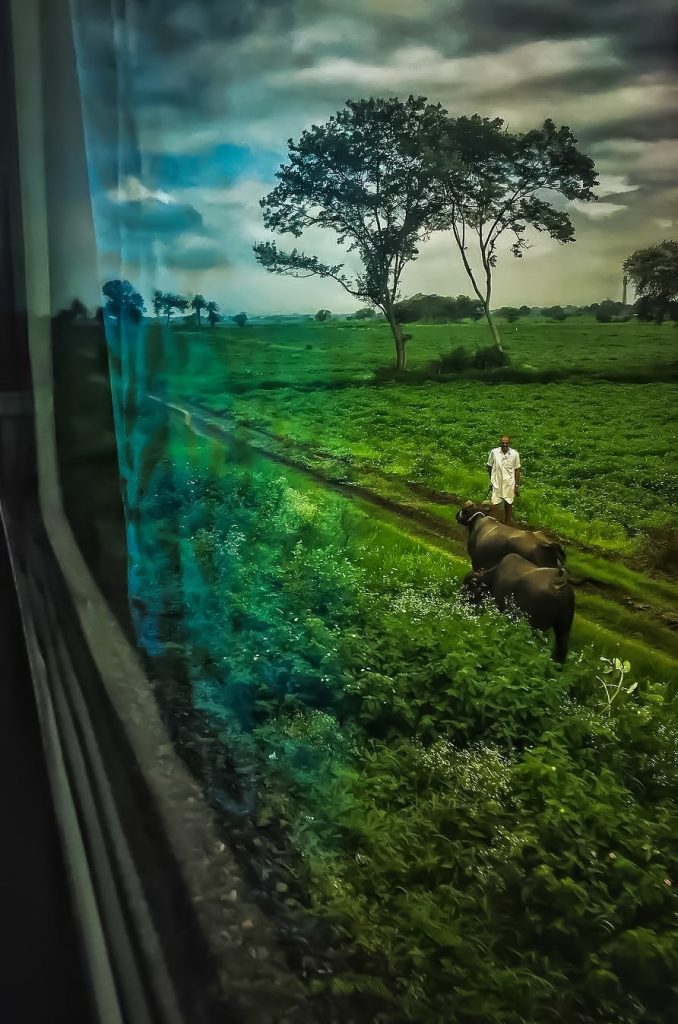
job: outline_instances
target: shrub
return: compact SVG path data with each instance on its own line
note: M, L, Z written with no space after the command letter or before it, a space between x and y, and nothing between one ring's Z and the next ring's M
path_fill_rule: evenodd
M562 307L562 306L557 305L555 306L549 307L542 309L542 314L543 316L555 321L564 321L568 315Z
M478 300L462 295L456 297L419 294L396 303L395 310L397 318L400 323L408 323L418 321L441 322L459 321L467 318L478 319L483 315L482 308Z
M473 362L473 366L477 369L485 370L506 367L510 365L510 359L508 354L505 350L501 350L496 346L492 345L478 349L475 354Z
M678 575L678 528L666 526L665 527L651 528L648 532L642 548L641 557L644 563L650 568L673 575Z
M595 318L597 322L602 323L608 324L612 322L613 318L611 314L607 310L599 309L595 314Z
M435 367L438 373L458 373L470 368L474 365L474 356L463 346L461 345L456 347L447 353L442 354L435 364Z

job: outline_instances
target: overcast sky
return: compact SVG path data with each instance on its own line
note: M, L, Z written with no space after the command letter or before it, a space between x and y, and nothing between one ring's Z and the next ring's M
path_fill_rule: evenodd
M527 130L549 117L572 128L583 150L593 157L600 175L599 202L571 209L578 241L563 247L540 235L521 261L503 255L496 273L495 304L582 303L621 295L621 261L633 248L676 235L678 147L678 111L675 25L668 0L404 0L126 0L126 21L114 23L107 0L76 0L78 52L101 277L124 273L149 297L154 286L215 297L224 310L256 313L354 309L357 303L332 281L295 281L268 274L255 263L251 244L266 237L258 201L275 184L274 173L286 156L286 140L334 113L349 98L418 94L443 103L453 115L477 113L505 118L511 128ZM435 234L405 273L402 292L468 293L470 288L448 237ZM333 252L330 238L316 238L300 247L324 257Z

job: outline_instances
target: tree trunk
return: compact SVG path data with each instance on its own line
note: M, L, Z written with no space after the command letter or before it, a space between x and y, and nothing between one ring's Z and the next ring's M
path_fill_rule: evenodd
M498 329L494 321L488 304L484 304L484 312L493 337L494 344L500 352L504 352Z
M384 311L393 334L395 344L396 356L396 370L401 371L406 370L406 344L401 327L397 320L391 306L387 306Z

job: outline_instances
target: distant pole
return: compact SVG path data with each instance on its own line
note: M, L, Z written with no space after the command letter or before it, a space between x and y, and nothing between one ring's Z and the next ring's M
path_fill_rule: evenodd
M627 291L628 279L626 274L623 274L623 284L622 303L625 307L627 304Z

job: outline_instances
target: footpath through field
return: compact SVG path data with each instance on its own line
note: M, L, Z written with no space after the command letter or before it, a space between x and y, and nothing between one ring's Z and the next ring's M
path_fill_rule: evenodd
M241 422L184 398L171 402L151 394L150 398L167 406L191 431L232 449L234 445L303 474L317 483L369 508L370 514L408 534L447 552L454 563L454 575L467 570L466 534L454 521L457 506L463 502L463 496L437 493L376 470L362 475L359 481L350 481L335 460L313 450L312 445L302 445L248 423ZM678 680L678 586L670 581L651 577L626 564L622 559L613 559L558 537L566 545L569 571L577 586L577 613L572 642L580 645L591 642L604 654L622 654L645 673L654 672Z

